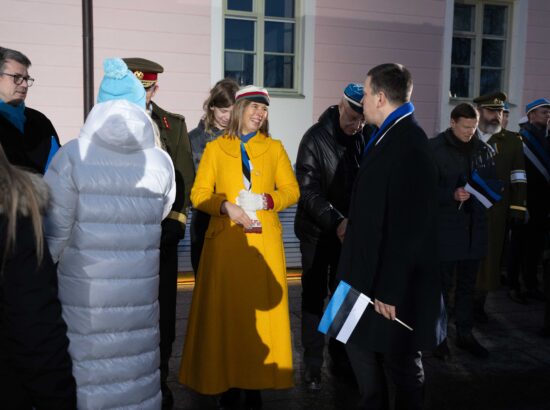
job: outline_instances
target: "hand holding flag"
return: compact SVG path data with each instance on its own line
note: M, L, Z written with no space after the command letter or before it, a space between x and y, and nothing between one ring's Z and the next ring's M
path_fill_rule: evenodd
M478 201L488 209L492 207L496 203L502 199L502 184L499 180L488 181L490 180L485 180L481 177L476 169L474 169L467 181L464 190L475 196Z
M335 338L343 343L346 343L354 330L369 304L375 305L382 303L378 301L374 302L367 296L353 288L344 281L340 281L325 311L318 328L320 332ZM395 316L395 321L411 331L414 330Z

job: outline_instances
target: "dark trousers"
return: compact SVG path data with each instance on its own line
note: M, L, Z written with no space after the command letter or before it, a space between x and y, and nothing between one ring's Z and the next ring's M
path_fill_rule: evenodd
M346 349L358 383L360 395L358 409L384 409L389 409L389 396L388 387L384 370L384 365L395 385L395 409L400 410L411 409L422 409L424 398L424 375L421 352L407 353L378 353L370 351L352 344L347 344Z
M456 268L456 284L454 296L454 310L456 327L459 335L465 335L471 332L473 327L473 316L475 289L477 273L480 261L478 260L462 260L458 261L444 261L440 262L440 272L444 291L443 294L448 313L449 311L449 305L450 293L453 287L453 275Z
M519 278L520 272L522 272L523 281L525 286L529 291L538 288L537 271L542 254L544 245L545 227L544 222L530 221L526 225L515 227L511 230L510 251L508 266L508 282L511 289L517 290L521 290Z
M210 215L196 209L192 209L192 214L190 232L191 258L191 263L195 276L197 275L205 236L210 220Z
M336 285L335 277L341 248L341 243L335 235L330 238L323 239L316 243L301 242L300 247L302 258L302 343L304 349L304 364L321 368L323 361L323 353L325 341L325 336L317 330L322 315L325 302L328 295L333 293ZM329 352L334 361L338 362L342 361L347 362L347 358L343 345L334 339L330 339L329 346Z
M159 300L160 318L159 322L160 338L160 359L161 381L165 382L168 375L169 367L169 362L172 351L172 345L175 339L176 308L177 288L177 270L178 266L177 249L177 244L171 244L161 243L160 250L159 285Z

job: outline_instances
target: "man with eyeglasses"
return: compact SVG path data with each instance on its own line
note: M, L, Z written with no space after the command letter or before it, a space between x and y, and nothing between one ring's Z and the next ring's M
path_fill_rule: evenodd
M29 87L33 85L34 79L29 76L28 72L31 62L25 55L18 51L6 48L0 47L0 142L9 160L12 164L24 167L43 175L49 163L60 146L58 135L51 122L45 115L38 111L25 106L25 101Z
M365 146L365 138L363 134L364 119L362 105L363 85L351 83L346 87L338 105L329 106L321 115L318 121L304 135L301 141L296 162L296 174L301 193L296 214L294 227L296 235L299 239L302 258L302 341L305 367L304 380L309 390L321 390L321 373L325 336L317 331L328 291L332 294L336 285L335 277L342 241L345 233L353 183L359 169L362 153ZM328 348L332 361L332 370L337 376L354 377L345 352L344 345L332 338Z
M160 317L159 325L160 333L160 360L162 403L162 410L171 409L173 405L173 396L167 384L167 379L169 371L169 361L172 351L172 345L175 339L176 306L178 263L177 247L180 240L184 237L187 219L187 210L190 204L190 192L194 179L194 168L190 143L184 116L165 111L152 101L159 88L157 76L165 70L160 64L143 58L123 58L128 67L141 82L146 90L146 108L159 129L163 147L171 157L176 175L176 198L171 211L167 217L162 223L162 232L160 249L159 286L159 295Z

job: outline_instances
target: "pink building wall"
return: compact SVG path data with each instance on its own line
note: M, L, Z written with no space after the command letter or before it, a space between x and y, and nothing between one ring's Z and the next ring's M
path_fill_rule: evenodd
M329 0L317 0L315 55L314 118L318 117L326 107L337 102L347 82L363 82L369 69L379 64L389 62L399 62L408 67L412 74L414 83L413 102L416 107L417 118L428 134L435 132L439 125L439 112L443 43L443 29L445 9L445 1L439 0L349 0L336 2Z
M550 98L550 23L550 2L547 0L530 0L529 4L526 47L525 75L524 84L523 104L521 108L523 113L525 104L542 97Z

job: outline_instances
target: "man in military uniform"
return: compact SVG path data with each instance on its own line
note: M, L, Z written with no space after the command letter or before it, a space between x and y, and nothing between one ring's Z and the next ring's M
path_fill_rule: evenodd
M550 122L550 101L544 98L540 98L526 105L526 114L529 121L521 127L520 132L523 143L527 180L527 197L528 219L526 224L512 230L510 263L508 271L510 291L509 295L516 302L525 303L527 298L545 301L545 297L539 288L537 275L538 267L542 255L550 208L550 144L548 140L548 129ZM520 267L522 268L523 282L527 292L522 293L519 279Z
M160 251L160 265L159 272L160 278L159 291L160 319L161 385L163 396L163 409L171 408L173 404L173 397L166 383L169 370L168 365L175 336L175 317L177 286L177 245L184 236L188 209L190 202L190 192L194 178L194 169L191 148L188 136L185 120L183 116L165 111L152 101L158 90L158 74L164 71L162 66L152 61L141 58L123 58L128 67L142 83L146 90L146 104L152 118L159 128L162 143L165 149L172 159L175 171L176 185L176 198L171 211L167 218L162 222L162 233Z
M478 127L478 137L484 142L491 146L495 152L495 161L497 178L503 183L502 199L487 210L489 239L487 256L480 266L480 270L478 274L475 310L475 317L478 322L485 323L489 320L484 309L486 297L488 292L497 288L500 282L500 270L502 253L508 224L515 225L524 223L526 212L526 178L524 160L521 138L518 134L507 130L502 127L503 112L507 96L501 92L496 92L478 97L473 100L476 105L480 115Z

